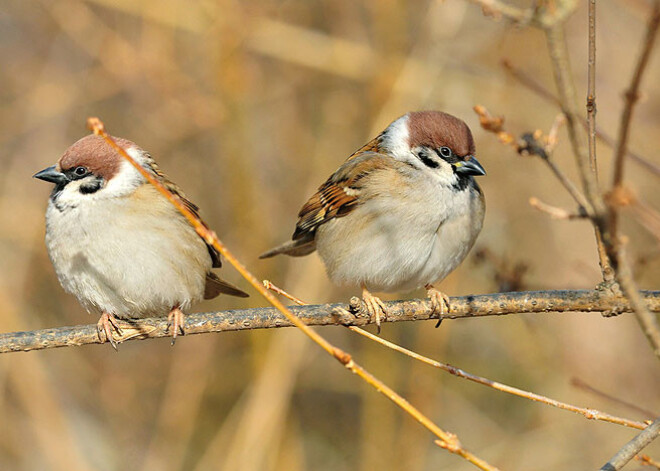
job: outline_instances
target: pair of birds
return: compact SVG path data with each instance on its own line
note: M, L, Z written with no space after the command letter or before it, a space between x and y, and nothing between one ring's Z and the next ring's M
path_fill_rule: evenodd
M412 111L393 122L379 135L351 155L301 208L292 240L261 255L261 259L280 254L303 256L318 250L330 278L336 283L360 286L366 307L379 326L387 307L369 291L385 292L404 291L425 287L433 310L442 315L448 307L447 297L432 287L458 266L473 245L482 226L485 209L483 194L472 176L486 175L476 158L471 130L462 120L440 111ZM100 341L108 340L116 348L113 331L121 332L118 320L163 315L167 312L173 340L183 328L183 312L200 300L213 298L222 293L242 297L249 296L239 288L217 277L211 270L221 266L219 253L201 239L186 219L126 161L101 138L90 134L69 147L56 165L39 172L33 176L55 184L46 213L46 245L60 283L66 291L73 294L88 311L99 314L98 330ZM115 137L115 141L197 214L198 208L160 170L151 156L131 141Z

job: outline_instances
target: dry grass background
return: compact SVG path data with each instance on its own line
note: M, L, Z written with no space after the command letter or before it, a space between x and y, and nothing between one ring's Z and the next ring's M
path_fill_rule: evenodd
M524 288L592 288L600 278L590 223L553 221L526 204L530 195L570 209L570 198L540 162L516 156L483 131L471 109L477 102L506 115L509 130L549 129L557 110L507 76L498 63L506 57L551 89L552 81L542 32L495 22L464 1L224 1L212 2L103 0L3 1L0 5L0 332L95 322L60 288L45 251L43 217L50 188L30 176L56 160L68 145L84 135L86 116L101 116L112 133L133 140L154 155L164 170L200 205L206 220L251 270L313 303L346 299L358 291L330 286L318 258L257 260L258 253L290 236L299 206L345 157L398 116L413 109L441 109L466 119L476 136L478 157L489 173L481 181L489 208L478 244L509 266L525 263ZM435 447L428 432L327 357L297 331L287 330L187 337L171 348L167 340L127 343L116 353L107 345L0 356L0 470L382 470L471 469L471 465ZM429 323L385 325L382 335L419 352L485 376L567 401L640 420L641 414L570 385L574 376L612 395L658 413L660 380L657 362L632 315L609 319L587 314L546 314L445 322L438 331ZM356 337L342 328L323 328L328 336L484 459L507 470L593 469L603 463L636 432L545 407L450 377ZM621 0L599 3L598 120L605 131L615 136L625 86L641 39L647 6L643 1ZM631 147L660 165L660 59L654 58L644 84L645 97L635 117ZM660 283L659 243L630 216L623 220L641 287L657 289ZM498 291L494 273L502 267L470 258L440 286L451 295ZM585 96L587 7L581 4L566 27L580 96ZM659 179L631 162L627 181L649 205L660 208ZM225 297L197 306L198 311L264 305L255 294L246 300ZM555 158L575 177L571 152L564 133ZM609 180L611 150L599 147L601 173ZM222 276L245 286L229 266ZM660 458L660 443L645 451Z

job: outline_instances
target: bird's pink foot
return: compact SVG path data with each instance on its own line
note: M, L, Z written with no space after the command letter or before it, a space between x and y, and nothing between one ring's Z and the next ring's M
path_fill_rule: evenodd
M97 332L99 339L102 343L108 341L117 352L118 342L113 338L112 333L113 328L121 337L122 331L116 318L112 314L105 312L101 316L97 324Z
M363 285L362 294L362 298L365 304L370 315L371 319L374 319L377 327L377 333L380 333L381 327L381 319L386 319L387 313L387 309L382 300L375 296L373 296Z
M185 335L184 324L184 314L178 306L173 308L168 315L168 329L171 329L172 336L172 340L171 344L174 345L178 334Z
M427 291L427 296L429 297L431 306L432 314L438 314L438 321L435 327L438 327L442 321L442 316L449 312L449 297L445 294L441 292L434 288L431 284L427 284L425 287Z

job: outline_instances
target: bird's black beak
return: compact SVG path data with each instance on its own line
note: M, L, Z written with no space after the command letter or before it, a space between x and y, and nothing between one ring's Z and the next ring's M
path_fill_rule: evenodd
M49 182L54 183L58 185L65 184L68 180L67 176L61 172L57 170L55 166L51 166L33 175L33 178L37 178Z
M474 156L470 156L467 160L460 161L455 163L454 165L456 173L464 175L481 176L486 175L486 171Z

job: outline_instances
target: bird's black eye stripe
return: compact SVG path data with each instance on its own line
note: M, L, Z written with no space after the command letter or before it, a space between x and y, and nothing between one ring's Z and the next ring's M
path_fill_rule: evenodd
M425 149L420 149L417 154L417 156L427 167L434 168L438 168L439 164L435 160L431 158Z

